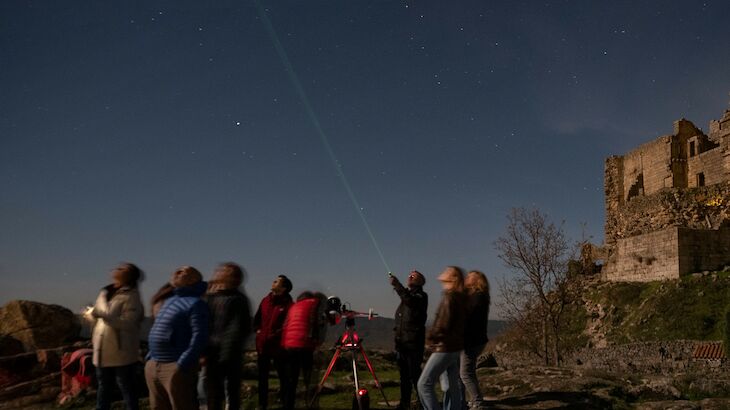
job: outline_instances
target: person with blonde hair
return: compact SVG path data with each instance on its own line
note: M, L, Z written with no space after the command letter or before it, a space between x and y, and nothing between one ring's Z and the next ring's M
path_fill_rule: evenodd
M479 384L476 374L476 367L478 358L488 342L487 332L490 303L489 283L484 273L473 269L468 274L465 281L466 301L466 312L469 322L465 329L464 338L464 349L461 353L460 368L460 376L465 392L469 397L468 408L472 410L481 408L483 399L479 388Z
M425 365L417 384L418 393L423 407L427 410L441 410L442 406L437 399L435 391L435 384L441 377L441 386L444 393L444 404L446 408L460 410L462 403L462 397L459 378L459 358L464 346L464 333L466 317L465 297L463 292L464 286L464 277L462 268L454 266L448 266L438 277L444 290L443 295L432 326L429 331L427 338L427 347L432 353Z
M148 337L149 349L148 360L145 366L145 377L149 391L150 409L155 410L198 410L197 389L197 377L199 360L208 342L208 326L209 313L207 303L200 298L207 291L207 286L198 270L190 266L183 266L174 272L170 281L174 294L163 301Z

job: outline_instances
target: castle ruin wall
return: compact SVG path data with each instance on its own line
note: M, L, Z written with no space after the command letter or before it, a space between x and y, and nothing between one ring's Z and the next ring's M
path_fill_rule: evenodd
M612 281L635 281L642 282L677 278L680 274L679 269L678 249L679 245L678 228L674 227L618 240L606 267L602 273L605 280Z
M690 121L683 119L674 122L673 133L643 144L622 156L610 156L605 162L605 265L602 272L603 278L610 281L649 281L674 278L693 272L718 269L730 263L730 109L721 120L711 122L708 137Z

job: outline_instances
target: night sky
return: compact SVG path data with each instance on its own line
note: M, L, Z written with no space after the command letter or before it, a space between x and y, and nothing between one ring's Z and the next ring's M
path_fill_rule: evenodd
M672 130L672 121L684 117L706 130L710 119L721 117L730 97L730 1L424 1L334 0L262 1L266 18L270 20L295 72L286 69L254 2L190 2L28 1L4 0L0 10L0 303L19 298L62 304L76 310L94 299L118 261L133 261L147 272L142 294L146 301L178 265L191 264L209 276L217 263L233 259L249 270L245 289L257 304L277 274L286 273L295 283L295 293L312 288L338 295L357 309L372 307L390 317L398 301L388 284L385 269L337 172L338 165L346 176L389 266L402 277L414 267L426 274L433 307L438 299L437 272L450 263L484 270L494 284L506 273L491 244L503 231L510 207L539 207L579 240L583 227L599 243L603 235L603 160ZM332 161L313 122L318 122L339 162ZM314 116L290 79L297 76Z

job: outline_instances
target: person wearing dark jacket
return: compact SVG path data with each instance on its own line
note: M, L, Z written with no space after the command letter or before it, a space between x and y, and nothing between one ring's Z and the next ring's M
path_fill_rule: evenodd
M441 410L442 406L437 400L435 392L435 384L443 373L447 378L442 379L441 387L444 392L444 402L450 409L461 410L462 404L459 377L459 361L460 353L464 346L464 334L466 315L465 297L463 291L464 276L461 268L450 266L445 269L438 278L444 290L443 296L438 308L435 319L427 337L427 344L432 352L422 372L417 385L420 401L425 410Z
M228 397L228 410L240 410L240 402L241 375L245 339L251 334L251 320L249 300L240 288L244 277L243 269L237 264L229 262L219 266L211 282L208 295L204 298L208 304L210 314L208 347L205 354L205 384L208 410L222 410Z
M468 325L465 329L464 340L464 349L461 354L460 367L460 375L464 388L470 399L468 403L469 409L473 410L481 408L483 399L479 387L476 371L477 359L484 349L488 341L487 331L490 302L489 285L486 276L481 271L470 271L465 281Z
M410 409L410 401L412 388L416 386L421 373L421 366L423 359L425 339L425 324L427 317L428 296L423 290L426 278L419 272L415 270L409 274L407 281L407 287L403 286L395 276L391 276L390 281L394 289L400 298L400 303L395 314L395 345L396 357L400 375L400 402L397 410L405 410Z
M145 377L149 391L150 406L151 410L192 410L198 408L196 389L199 360L207 345L208 335L208 307L201 297L208 287L198 270L189 266L184 266L175 271L170 282L173 288L173 295L164 300L151 329L148 339L149 347L148 360L145 366Z
M272 283L271 291L261 302L254 317L253 326L256 333L256 341L258 376L258 408L265 410L268 405L269 373L272 361L280 381L280 395L285 390L286 380L286 372L281 341L282 329L289 308L293 303L290 293L292 289L292 282L284 275L279 275Z

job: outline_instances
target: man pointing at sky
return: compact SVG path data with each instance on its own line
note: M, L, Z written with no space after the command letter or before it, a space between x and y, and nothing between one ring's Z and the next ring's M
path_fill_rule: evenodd
M400 376L400 383L401 395L398 410L410 409L410 400L412 388L416 385L421 373L421 366L423 359L425 340L425 326L427 315L428 296L423 290L426 278L419 272L414 270L409 274L406 287L394 276L390 276L391 284L401 300L395 315L395 347Z

